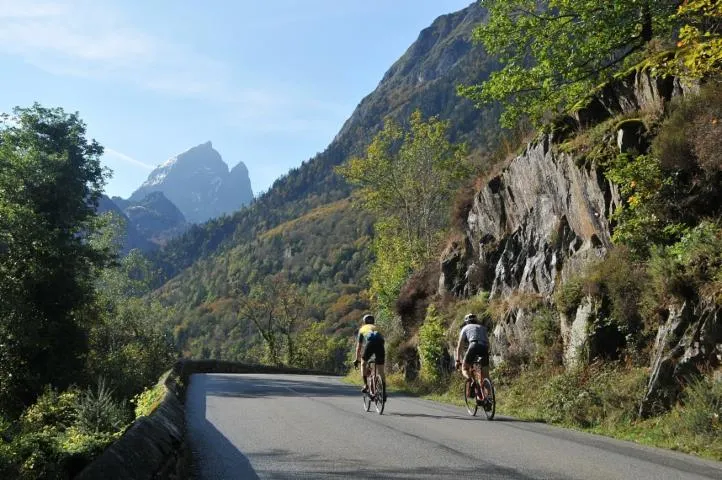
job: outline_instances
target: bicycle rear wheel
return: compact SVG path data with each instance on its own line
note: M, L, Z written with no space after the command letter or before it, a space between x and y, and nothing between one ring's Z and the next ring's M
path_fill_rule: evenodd
M379 415L383 414L385 406L386 397L385 392L385 385L380 375L376 374L374 378L375 388L374 387L375 395L375 406L376 410Z
M485 399L483 403L483 409L488 420L493 420L495 413L495 394L494 387L492 381L488 378L484 378L482 385L482 389L484 393Z
M478 408L475 391L474 384L471 379L467 379L464 383L464 398L468 414L472 416L476 415Z

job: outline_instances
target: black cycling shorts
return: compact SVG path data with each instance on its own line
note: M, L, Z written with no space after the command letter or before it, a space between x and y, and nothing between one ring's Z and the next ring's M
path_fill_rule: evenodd
M463 362L466 364L472 364L477 358L481 358L480 364L484 367L489 367L489 354L488 345L487 345L474 342L469 344L469 346L464 356Z
M372 356L376 357L375 358L376 365L384 365L385 361L385 347L383 338L375 338L377 339L372 339L366 342L362 352L362 359L367 363Z

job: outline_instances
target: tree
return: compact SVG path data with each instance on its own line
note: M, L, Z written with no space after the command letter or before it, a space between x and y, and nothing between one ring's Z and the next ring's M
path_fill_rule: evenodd
M479 104L500 101L506 109L501 118L503 126L511 128L520 117L528 117L538 125L547 115L569 110L592 93L595 88L641 59L643 51L655 39L670 40L677 22L673 15L680 4L680 0L613 0L601 2L596 0L486 0L482 4L488 9L488 22L477 27L473 39L485 47L488 54L497 56L503 64L502 70L492 73L488 80L480 85L460 86L459 92Z
M294 337L301 321L304 319L307 309L307 305L303 296L301 296L296 285L290 283L285 280L281 280L278 284L277 304L279 311L279 328L284 336L287 350L287 364L292 365L295 363L296 355Z
M273 365L280 365L282 342L286 341L287 353L287 358L290 363L294 360L294 338L299 322L305 317L307 305L295 286L290 284L280 276L266 278L263 282L254 285L246 295L238 291L237 307L238 317L252 322L262 337L266 350L266 360Z
M33 401L45 384L51 383L62 388L72 382L82 367L87 346L83 329L83 310L93 302L93 272L96 267L106 264L109 254L94 248L88 238L95 228L96 208L106 178L99 161L104 149L93 140L87 141L85 125L76 114L67 114L61 109L47 109L36 104L29 108L17 108L12 116L4 116L0 122L0 358L0 411L14 412Z
M358 196L365 207L376 215L374 250L376 260L371 272L371 284L383 321L391 318L394 302L408 274L433 256L448 224L451 197L462 181L470 172L465 145L453 145L448 139L449 123L432 116L425 122L417 109L410 117L408 131L389 119L369 146L365 157L354 158L336 170L351 182L359 186Z
M406 131L390 118L368 148L366 157L353 158L345 165L337 169L348 181L361 187L359 195L365 207L377 214L381 219L393 219L406 244L416 253L417 258L427 256L432 252L441 233L448 221L448 208L451 197L462 179L469 174L465 145L454 145L448 141L449 123L432 116L426 123L418 109L410 117L410 129Z
M97 319L88 331L89 349L86 365L86 370L92 380L105 379L113 388L114 394L121 398L129 398L155 382L162 372L170 367L176 355L164 323L170 312L158 302L147 298L154 281L152 265L138 250L133 250L118 263L99 272L96 283L97 295L94 314ZM111 232L116 230L111 222L110 227Z
M697 79L722 73L722 3L717 0L685 0L675 16L683 23L679 33L679 39L671 55L666 51L649 62L653 68L659 69L661 73Z

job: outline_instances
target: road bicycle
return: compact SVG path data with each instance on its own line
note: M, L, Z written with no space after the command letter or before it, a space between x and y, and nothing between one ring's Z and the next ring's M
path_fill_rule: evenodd
M367 367L370 374L367 379L368 392L363 392L363 400L364 408L366 412L370 411L371 405L373 403L377 412L379 415L383 414L386 401L385 383L382 379L380 374L378 374L375 360L370 360L367 362Z
M464 399L467 411L472 416L476 416L479 407L481 406L488 420L493 420L495 413L496 402L495 401L495 392L493 383L489 377L486 375L480 385L479 379L482 373L481 357L476 357L472 363L471 374L469 379L464 382Z

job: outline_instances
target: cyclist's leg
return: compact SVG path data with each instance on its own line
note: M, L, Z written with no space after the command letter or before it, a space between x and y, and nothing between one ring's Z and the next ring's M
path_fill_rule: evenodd
M368 374L369 376L368 367L368 361L370 357L371 352L369 352L369 348L368 342L363 348L361 358L361 372L364 386L362 391L367 392L368 390Z
M386 389L385 368L385 345L383 339L377 342L375 350L375 355L376 361L377 371L381 378L384 389L384 396L383 400L386 401L387 395Z
M374 351L376 360L377 371L385 383L385 344L383 340L379 340L376 344Z
M467 381L471 378L470 373L472 367L471 363L472 359L470 353L474 344L470 344L467 348L467 350L463 358L462 365L462 374Z

